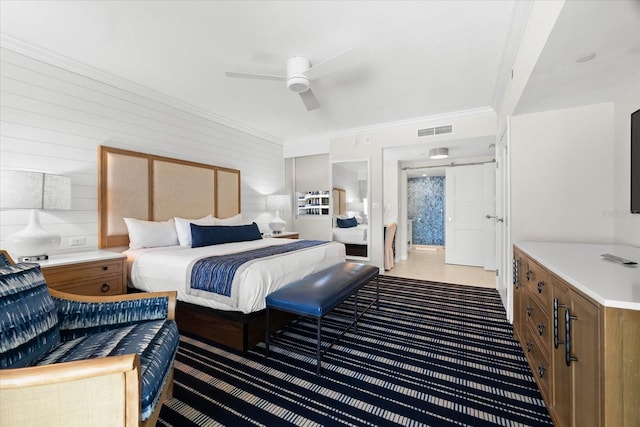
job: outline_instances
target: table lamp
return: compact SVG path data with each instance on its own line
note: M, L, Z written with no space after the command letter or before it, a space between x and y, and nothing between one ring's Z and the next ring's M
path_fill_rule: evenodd
M48 259L48 253L59 246L61 239L59 235L45 230L41 225L39 219L39 210L68 210L71 206L71 181L69 177L39 172L16 170L1 170L0 175L0 209L31 209L29 222L25 228L8 236L5 240L6 249L16 257L18 261L38 261Z

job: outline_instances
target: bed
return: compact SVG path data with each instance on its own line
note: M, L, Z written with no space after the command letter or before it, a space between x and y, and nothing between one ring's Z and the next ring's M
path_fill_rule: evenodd
M228 299L206 292L189 289L189 277L199 260L268 247L296 246L297 240L255 237L251 239L213 245L205 243L199 247L181 246L182 240L168 235L172 227L181 235L179 224L194 222L207 233L216 227L224 226L224 230L251 226L243 224L240 203L240 171L236 170L103 146L99 150L99 248L126 252L129 266L129 284L131 291L177 290L178 294L176 317L180 330L243 351L248 350L264 339L265 325L264 297L270 292L300 278L345 260L345 246L336 242L320 242L310 247L257 259L239 267L230 285L231 293ZM270 318L270 325L277 329L291 318L283 313L278 319Z
M346 248L346 254L350 256L367 257L368 239L368 225L364 224L357 224L356 226L348 227L339 227L337 226L333 228L333 241L339 242L344 244Z

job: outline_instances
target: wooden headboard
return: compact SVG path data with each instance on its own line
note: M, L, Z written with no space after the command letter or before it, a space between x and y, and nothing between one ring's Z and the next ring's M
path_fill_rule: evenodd
M123 218L127 217L145 220L162 221L175 217L190 218L198 218L211 214L219 218L226 218L239 214L241 210L240 188L241 184L239 170L220 167L109 147L99 146L98 151L98 221L99 225L98 244L99 248L124 247L129 245L129 239L126 225Z

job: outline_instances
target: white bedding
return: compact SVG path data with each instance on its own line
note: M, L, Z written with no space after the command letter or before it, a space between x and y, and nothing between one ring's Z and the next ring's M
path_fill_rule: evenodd
M188 294L186 288L193 263L203 257L228 254L268 246L291 243L292 239L266 238L261 240L225 244L194 248L176 246L144 249L130 249L126 251L129 264L129 278L135 288L145 291L159 291L176 290L178 300L211 308L249 313L265 309L265 296L283 286L312 273L316 272L345 260L345 246L339 243L329 242L325 245L317 246L253 261L249 264L238 269L234 278L231 298L213 294L207 297Z
M333 240L336 241L347 244L367 245L367 233L368 225L357 225L356 227L344 228L335 227L333 230Z

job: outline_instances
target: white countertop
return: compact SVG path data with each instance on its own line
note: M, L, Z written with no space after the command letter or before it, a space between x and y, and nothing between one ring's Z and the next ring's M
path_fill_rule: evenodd
M546 268L578 289L605 307L640 310L640 249L631 246L595 244L538 242L523 241L514 244ZM611 254L637 262L639 265L628 266L605 260L600 256L606 253Z
M73 264L81 262L101 261L111 259L117 259L126 257L123 253L116 252L105 250L94 250L90 251L59 254L52 254L47 261L39 261L38 263L42 267L50 267Z

